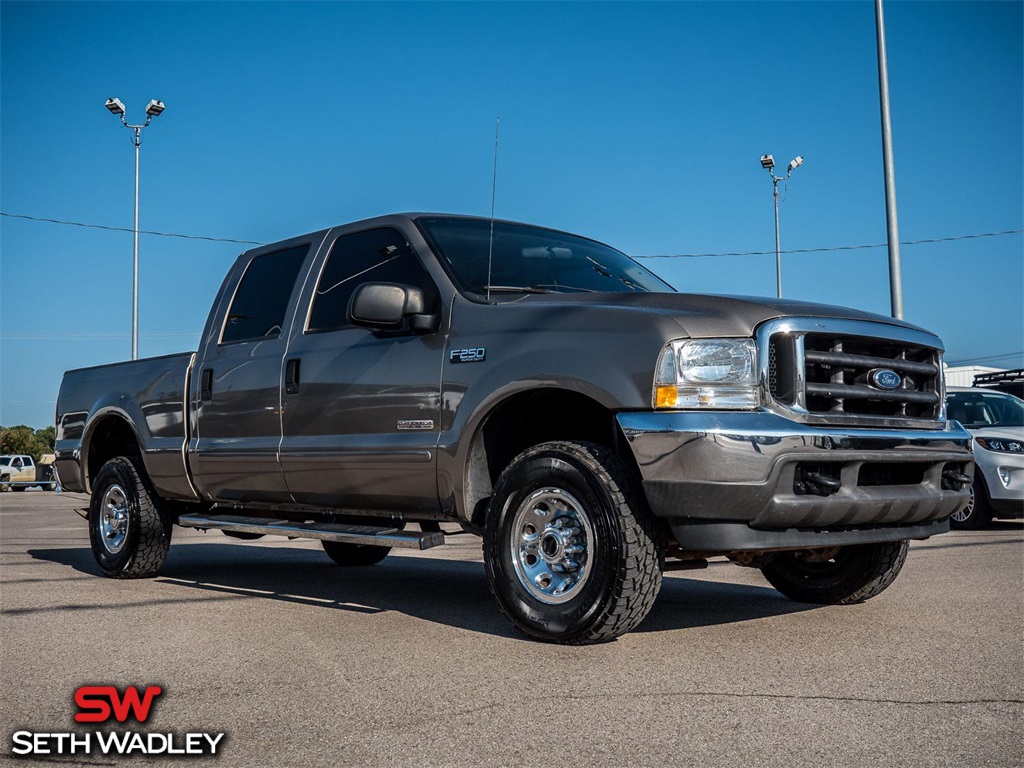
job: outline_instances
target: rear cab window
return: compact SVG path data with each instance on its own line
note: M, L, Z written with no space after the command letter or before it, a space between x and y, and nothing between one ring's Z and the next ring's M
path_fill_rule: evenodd
M220 343L224 344L280 337L285 320L285 316L295 284L309 249L308 243L298 246L258 256L250 261L236 290L226 316L221 336Z

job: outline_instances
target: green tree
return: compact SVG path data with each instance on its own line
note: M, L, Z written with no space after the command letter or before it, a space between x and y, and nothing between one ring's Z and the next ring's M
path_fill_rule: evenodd
M36 437L46 444L48 448L47 453L53 453L55 446L55 439L56 435L54 426L50 425L43 429L35 430L34 433Z
M37 462L43 454L52 452L53 444L47 440L48 435L47 430L36 430L24 425L9 427L0 427L0 454L6 455L11 454L28 454ZM53 428L49 428L52 434Z

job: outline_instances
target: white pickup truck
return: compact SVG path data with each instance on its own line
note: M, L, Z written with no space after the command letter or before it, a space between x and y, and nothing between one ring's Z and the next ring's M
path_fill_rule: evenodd
M0 456L0 491L5 492L9 490L22 491L30 487L39 487L44 490L54 491L57 487L57 483L53 473L53 454L48 454L43 456L37 464L31 455L8 455Z

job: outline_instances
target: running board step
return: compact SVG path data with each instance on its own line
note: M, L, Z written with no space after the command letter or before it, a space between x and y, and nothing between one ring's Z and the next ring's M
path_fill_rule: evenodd
M362 525L288 521L263 518L226 515L203 515L189 514L179 516L178 524L184 527L287 536L291 538L315 539L355 544L407 548L423 550L443 544L446 536L443 532L408 532L393 528Z

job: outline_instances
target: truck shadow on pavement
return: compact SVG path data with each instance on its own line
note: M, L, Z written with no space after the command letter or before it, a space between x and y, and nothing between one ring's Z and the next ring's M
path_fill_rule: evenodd
M391 611L456 628L519 640L525 640L503 617L489 591L482 562L400 556L391 556L376 566L342 569L316 550L233 544L181 544L173 546L161 574L139 591L137 601L118 599L121 607L214 600L270 600L302 605L313 611L332 610L375 615ZM772 588L678 577L666 577L656 605L636 632L662 632L740 622L812 610L820 607L788 601ZM102 578L89 549L85 548L29 549L31 558L55 563ZM60 610L111 610L107 599L97 599L94 590L78 596L70 585L63 605L21 609L17 613ZM104 580L113 589L130 589L129 583ZM191 597L182 589L198 593Z

